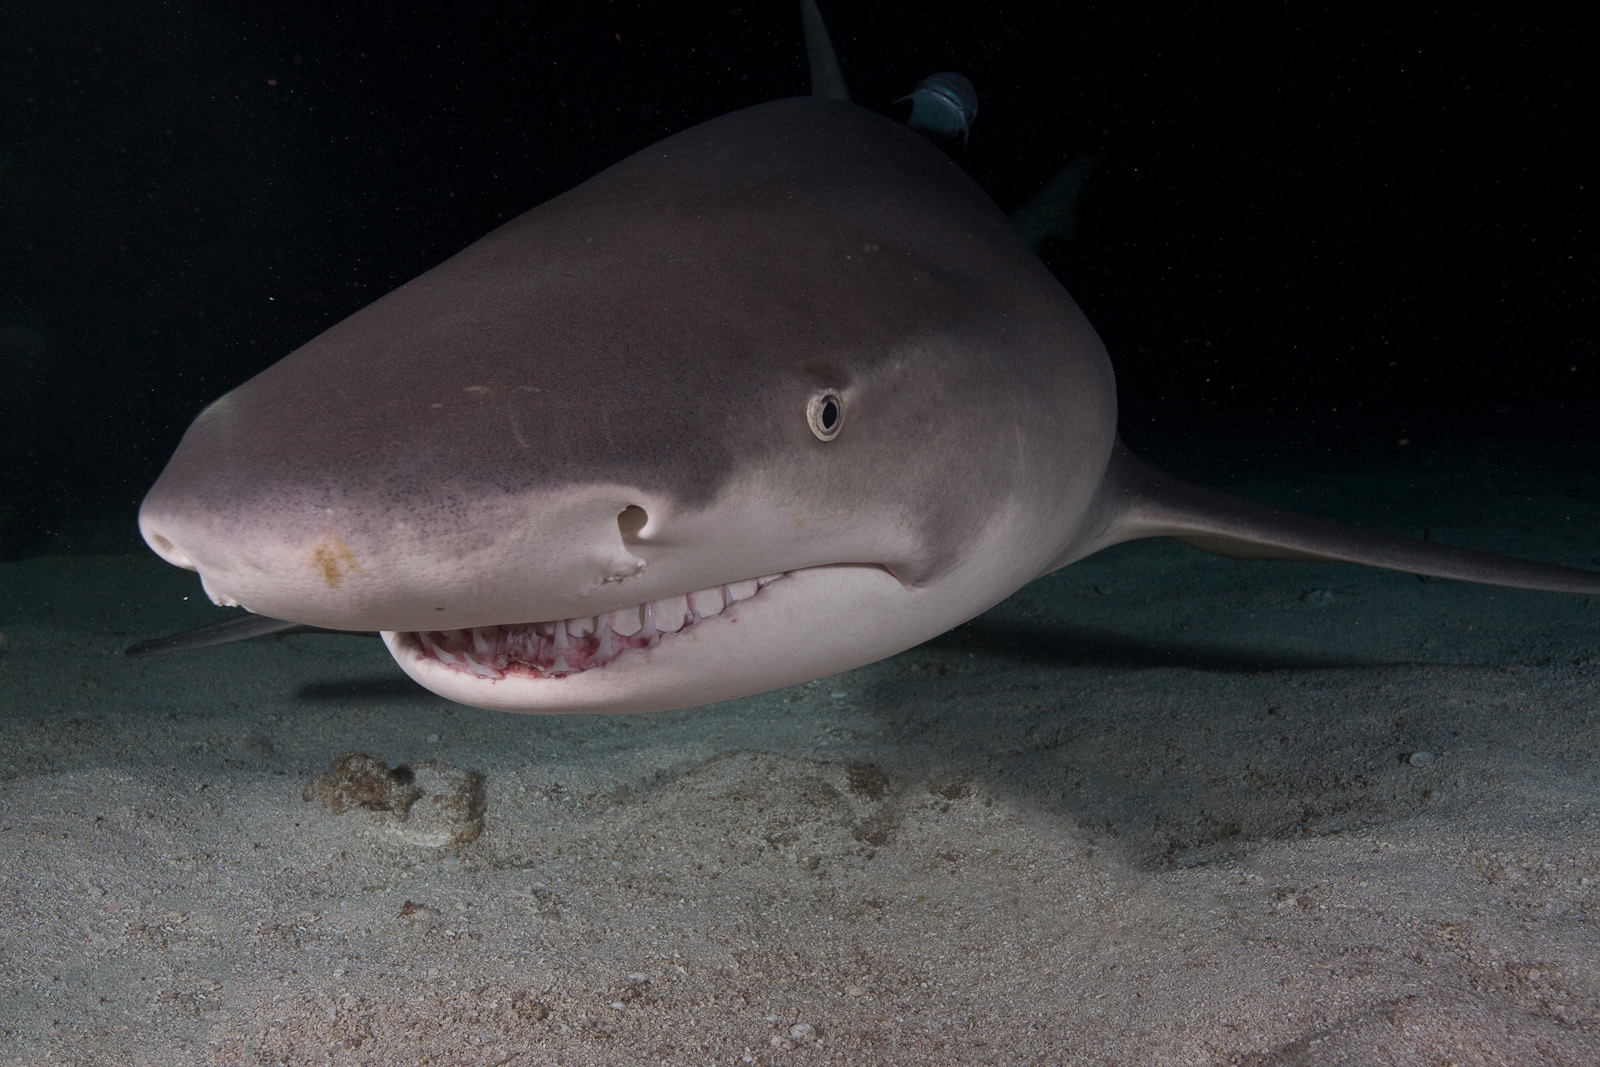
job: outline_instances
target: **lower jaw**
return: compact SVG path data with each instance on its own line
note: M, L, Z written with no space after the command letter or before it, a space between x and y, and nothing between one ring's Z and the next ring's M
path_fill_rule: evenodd
M734 605L757 595L768 585L785 576L780 574L735 583L583 619L439 631L414 631L401 634L398 639L421 659L440 667L492 682L511 676L555 680L603 667L629 650L653 647L717 616Z

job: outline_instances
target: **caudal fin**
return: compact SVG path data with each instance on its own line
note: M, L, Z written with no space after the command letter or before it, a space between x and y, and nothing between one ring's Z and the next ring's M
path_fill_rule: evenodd
M1167 535L1214 554L1246 559L1279 559L1350 562L1425 575L1493 585L1583 595L1600 595L1600 573L1373 532L1246 502L1166 475L1133 456L1119 440L1108 470L1101 497L1101 530L1091 543L1073 554L1073 559L1121 541Z

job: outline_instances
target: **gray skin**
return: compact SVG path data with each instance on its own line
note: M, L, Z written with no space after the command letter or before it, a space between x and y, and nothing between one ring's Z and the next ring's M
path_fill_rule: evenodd
M1013 232L1007 219L956 165L904 126L842 102L802 97L735 112L659 143L509 224L332 329L212 405L195 422L141 509L141 530L165 559L198 569L213 598L296 623L348 630L437 630L583 616L750 577L850 564L873 570L923 598L877 609L831 588L816 615L881 610L895 631L852 640L852 655L759 674L731 689L764 688L915 644L998 600L1068 551L1102 480L1114 441L1114 379L1102 345L1074 302ZM808 400L825 388L842 397L842 432L823 442L807 426ZM683 634L659 648L627 653L604 673L687 642ZM639 530L618 518L633 507L649 519Z
M336 326L221 399L198 417L140 510L143 536L168 561L197 570L213 599L250 610L239 635L294 625L381 632L400 665L423 685L463 703L515 711L641 711L706 703L834 673L906 649L982 611L1035 577L1122 539L1169 535L1221 554L1258 558L1337 559L1499 584L1597 595L1599 574L1371 534L1234 501L1152 471L1116 442L1113 371L1092 326L985 194L946 156L900 125L839 100L800 97L728 114L651 147L516 220ZM411 633L592 617L752 578L785 576L717 615L591 669L551 677L524 670L485 679L428 656ZM814 434L807 413L823 393L836 395L843 420L831 441Z

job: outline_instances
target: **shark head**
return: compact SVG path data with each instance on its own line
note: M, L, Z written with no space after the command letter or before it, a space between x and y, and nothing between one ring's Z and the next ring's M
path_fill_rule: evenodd
M939 151L900 125L840 101L801 97L732 113L656 144L512 222L332 328L208 407L196 420L140 509L141 533L163 559L196 570L213 600L298 624L381 633L402 668L425 687L469 705L520 711L635 711L701 704L837 672L912 646L978 613L1051 566L1087 529L1115 436L1114 382L1104 350L1085 318L984 193Z

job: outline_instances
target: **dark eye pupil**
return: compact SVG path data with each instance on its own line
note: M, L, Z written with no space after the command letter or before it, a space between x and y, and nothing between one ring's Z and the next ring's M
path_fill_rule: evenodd
M824 402L821 413L823 428L828 431L833 428L837 421L838 409L836 402L830 399Z

